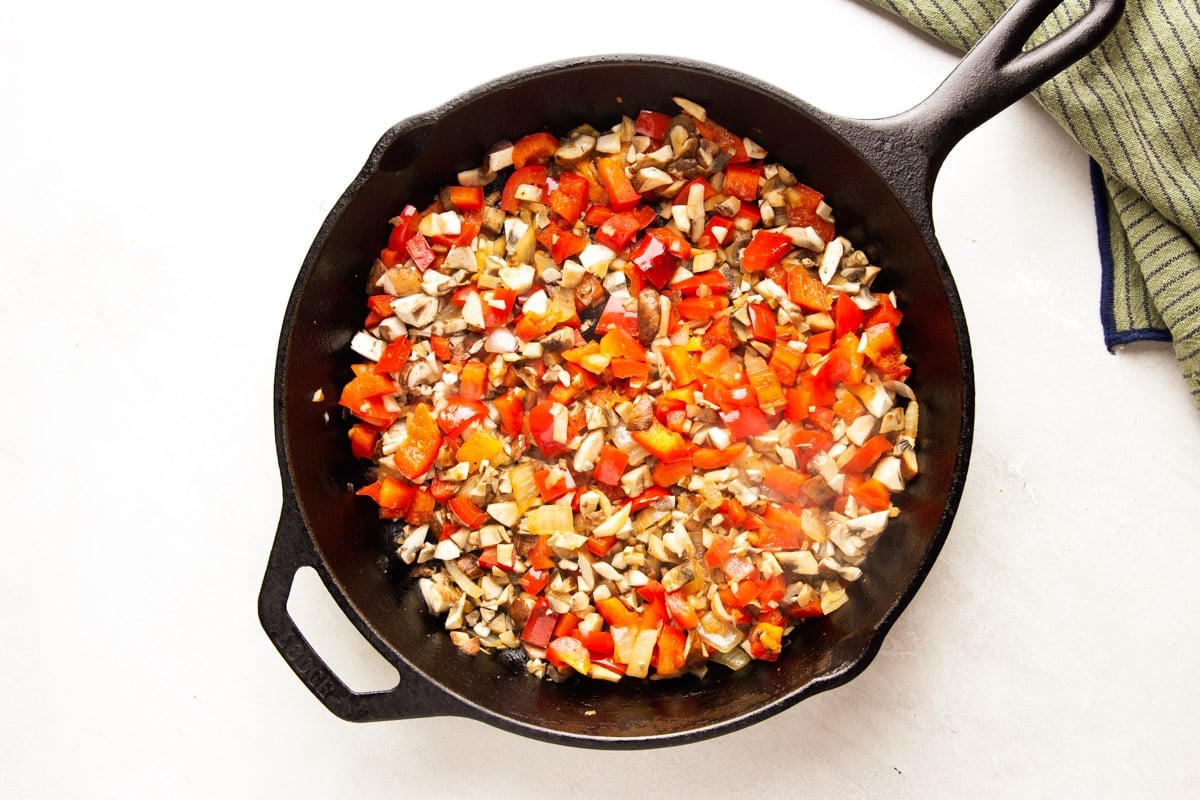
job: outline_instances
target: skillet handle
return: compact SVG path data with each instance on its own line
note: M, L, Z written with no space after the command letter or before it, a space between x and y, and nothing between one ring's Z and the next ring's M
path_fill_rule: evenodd
M864 153L876 153L875 164L887 175L931 198L934 179L948 153L965 135L1092 51L1117 26L1125 7L1125 0L1092 0L1086 12L1061 32L1028 51L1021 49L1038 27L1062 4L1062 0L1016 0L967 52L944 82L928 97L912 109L884 119L859 121L850 127L850 136Z
M390 690L362 693L353 691L333 672L305 638L288 612L287 603L296 571L305 566L312 566L336 597L293 498L285 496L276 536L260 592L258 605L260 620L269 638L289 666L316 698L337 716L349 721L362 722L457 714L466 715L464 706L403 663L388 659L400 672L400 682ZM383 653L383 646L370 631L361 631L375 648Z

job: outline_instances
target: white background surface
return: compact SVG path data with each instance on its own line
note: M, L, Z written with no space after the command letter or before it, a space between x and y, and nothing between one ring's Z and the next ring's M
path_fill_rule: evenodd
M295 678L259 628L255 603L281 500L272 431L272 379L279 326L294 277L317 227L387 127L496 75L556 58L607 52L656 52L710 60L759 77L830 111L870 117L897 112L923 98L955 64L955 55L855 0L807 0L797 4L733 5L739 25L702 6L658 20L655 6L478 6L462 4L19 4L0 26L0 356L5 375L0 442L0 709L0 793L8 797L428 796L687 798L733 796L1181 796L1194 789L1200 743L1196 596L1200 420L1166 345L1105 352L1098 317L1099 269L1085 155L1031 100L1021 102L968 137L951 155L936 186L935 221L971 323L978 409L972 467L954 530L925 585L862 677L735 734L660 752L593 752L548 745L453 717L355 726L334 718ZM378 678L378 670L314 597L295 595L296 607L349 673Z

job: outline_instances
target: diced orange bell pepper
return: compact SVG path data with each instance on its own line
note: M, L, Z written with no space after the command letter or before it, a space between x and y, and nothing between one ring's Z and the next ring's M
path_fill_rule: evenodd
M665 594L665 604L671 621L682 628L688 630L696 628L699 622L698 615L690 603L688 593L682 588Z
M664 625L659 632L656 648L655 662L655 669L657 674L664 677L675 675L681 672L686 665L685 653L687 638L687 634L672 625Z
M632 437L651 454L663 462L670 463L689 458L696 448L693 443L685 439L678 433L669 429L655 419L648 430L632 432Z
M652 471L652 479L657 486L668 488L693 475L693 462L687 458L672 462L658 462Z
M483 208L483 191L481 187L451 186L448 191L450 203L461 211L477 211Z
M503 443L494 435L485 429L476 427L457 450L455 456L459 462L467 462L472 465L472 469L485 460L492 461L503 452Z
M406 435L394 455L397 470L411 480L416 480L427 472L435 462L443 441L442 435L430 408L426 403L420 403L413 410L409 417Z
M673 345L662 348L661 355L672 377L676 386L683 386L701 380L703 376L697 368L695 361L685 345Z
M477 529L487 522L489 518L488 514L478 507L474 502L464 495L457 495L447 503L448 508L463 525L473 530Z
M803 495L803 488L811 476L783 465L774 464L768 467L764 473L763 484L769 488L792 499L800 499Z
M639 625L640 617L637 612L633 611L619 597L607 597L595 601L595 607L610 627L627 627Z
M579 639L573 636L562 636L550 640L546 650L546 660L559 669L570 668L584 675L589 674L591 667L591 657L589 651Z
M706 471L720 469L734 462L746 450L746 444L742 442L736 442L724 449L712 448L701 448L696 451L693 457L693 463L696 469Z
M890 508L890 491L880 482L872 478L863 481L855 486L850 492L859 503L874 511L881 511Z
M459 395L470 400L482 400L486 394L487 386L487 365L481 361L473 359L464 364L459 376Z
M759 407L765 414L769 415L782 411L786 404L786 400L778 376L768 365L766 361L760 357L748 354L745 359L745 367L748 380L756 396Z

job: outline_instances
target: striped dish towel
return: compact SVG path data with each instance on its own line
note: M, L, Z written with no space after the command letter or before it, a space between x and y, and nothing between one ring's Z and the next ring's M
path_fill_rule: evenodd
M1107 349L1141 340L1171 341L1195 403L1200 407L1200 59L1200 4L1195 0L1128 0L1124 18L1098 49L1033 92L1039 103L1067 129L1091 157L1102 265L1101 318ZM972 45L1011 4L1005 0L869 0L962 51ZM1058 33L1086 10L1087 0L1065 0L1029 40L1034 46Z

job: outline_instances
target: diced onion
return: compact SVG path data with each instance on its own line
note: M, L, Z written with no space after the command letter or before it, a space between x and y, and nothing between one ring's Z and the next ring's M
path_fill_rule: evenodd
M540 506L526 513L523 519L530 532L536 535L548 535L565 532L574 532L574 526L573 514L570 507L552 504Z

